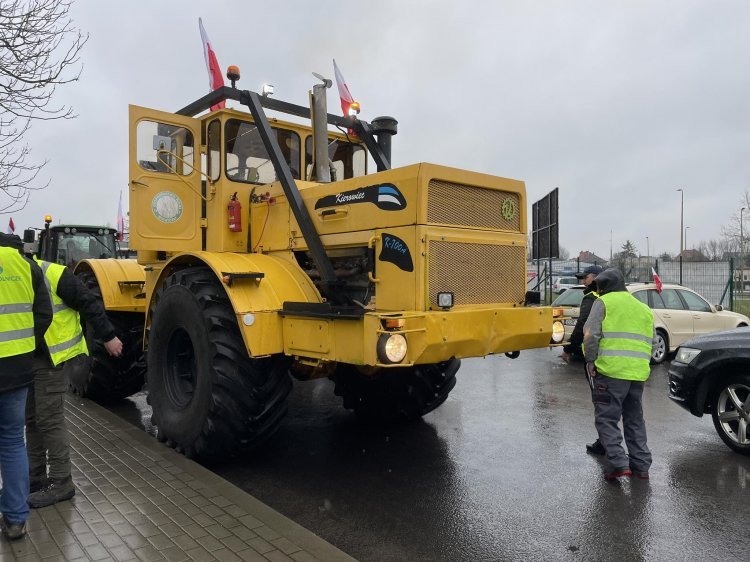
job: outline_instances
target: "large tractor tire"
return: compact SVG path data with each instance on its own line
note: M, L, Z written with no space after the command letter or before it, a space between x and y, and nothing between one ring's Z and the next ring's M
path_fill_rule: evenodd
M353 410L358 417L364 421L371 423L397 424L416 420L440 406L446 399L456 383L456 373L460 366L460 360L454 358L446 362L402 368L381 369L375 375L367 376L351 365L340 365L331 377L335 384L334 393L342 397L344 408Z
M287 357L280 355L259 359L250 358L238 327L234 311L222 286L212 271L204 267L193 267L173 273L158 292L151 311L152 319L149 335L148 362L148 397L153 410L152 422L158 427L158 438L188 457L204 461L217 460L258 446L274 433L287 411L286 399L292 387Z
M141 390L145 381L146 366L143 348L143 335L144 319L142 314L136 313L111 312L106 314L114 327L116 335L123 342L123 351L121 357L115 359L108 354L101 340L96 338L90 325L83 322L85 335L90 357L87 368L75 369L69 373L70 386L74 393L80 396L89 398L102 404L109 404L123 399ZM101 299L101 292L94 275L85 272L81 277L82 282Z

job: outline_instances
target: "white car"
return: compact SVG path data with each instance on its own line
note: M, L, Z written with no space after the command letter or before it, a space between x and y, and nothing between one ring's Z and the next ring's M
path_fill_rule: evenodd
M725 310L719 305L712 305L696 292L680 285L672 284L663 284L661 294L654 283L629 283L626 288L639 300L650 307L653 311L657 338L652 357L653 363L662 363L669 353L674 351L683 343L694 336L746 326L750 326L750 318L744 315ZM578 285L567 290L552 303L553 307L561 308L565 334L564 343L568 342L578 317L580 304L583 297L584 285Z
M568 277L558 277L553 280L552 288L552 292L558 295L564 293L568 289L573 286L579 284L579 280L574 276Z

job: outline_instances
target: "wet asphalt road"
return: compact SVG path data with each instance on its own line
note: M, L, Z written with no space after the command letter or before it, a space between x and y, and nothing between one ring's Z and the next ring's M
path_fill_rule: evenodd
M445 404L415 425L392 429L365 428L341 406L328 380L295 384L288 416L271 442L253 454L211 470L360 560L669 560L750 559L750 458L733 453L721 442L709 417L696 418L667 399L667 367L654 367L643 399L653 461L650 482L636 480L613 484L604 482L600 460L584 453L584 445L595 437L592 406L580 363L563 365L556 350L524 351L516 361L501 356L463 361L458 383ZM112 410L137 423L150 417L142 395Z

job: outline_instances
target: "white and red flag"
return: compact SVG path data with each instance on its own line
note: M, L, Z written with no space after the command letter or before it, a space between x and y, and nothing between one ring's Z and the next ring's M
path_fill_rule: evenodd
M344 78L339 69L334 58L333 62L336 81L341 103L342 110L345 117L349 117L349 110L351 106L355 101L346 83Z
M10 217L8 226L6 234L14 234L15 230L15 226L12 217Z
M654 268L652 266L652 271L654 282L656 285L658 293L661 293L663 284L659 276L656 272Z
M117 221L117 232L118 230L117 238L120 242L124 239L124 231L125 227L124 220L124 216L122 206L122 192L121 190L118 208Z
M204 29L201 18L199 18L199 27L203 45L204 56L209 76L209 89L212 91L224 86L223 76L213 47ZM225 100L211 107L211 111L219 109L225 108Z

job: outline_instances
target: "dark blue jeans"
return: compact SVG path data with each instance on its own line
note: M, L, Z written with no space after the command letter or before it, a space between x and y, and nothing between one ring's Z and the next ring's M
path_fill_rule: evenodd
M0 511L7 522L11 524L26 522L29 512L27 501L29 493L29 474L27 453L24 438L25 412L28 386L15 390L0 392L0 471L3 487L0 493Z

